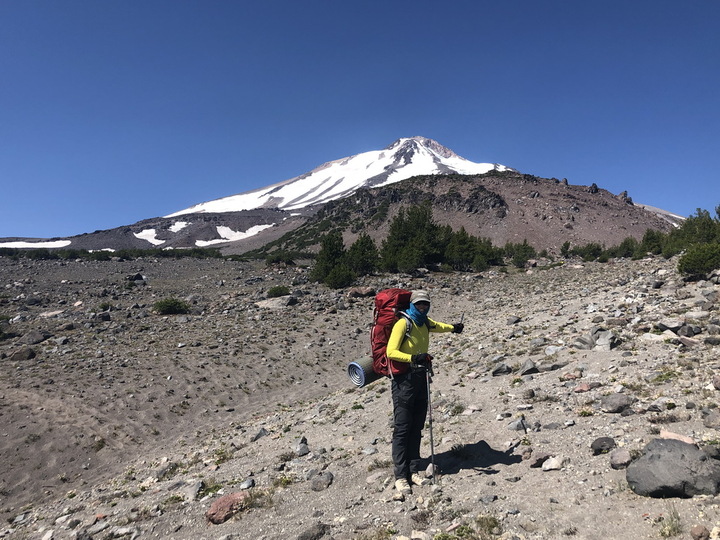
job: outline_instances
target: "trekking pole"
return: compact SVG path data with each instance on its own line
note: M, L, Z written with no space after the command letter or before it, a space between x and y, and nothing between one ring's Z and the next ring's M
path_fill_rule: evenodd
M437 484L436 483L436 475L434 450L433 427L431 397L430 385L431 379L430 374L430 370L426 369L427 392L428 402L428 411L429 429L430 439L431 459L432 481L433 485Z

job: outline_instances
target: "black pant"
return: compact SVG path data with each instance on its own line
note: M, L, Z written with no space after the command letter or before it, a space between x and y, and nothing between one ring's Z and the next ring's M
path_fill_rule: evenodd
M404 478L409 479L411 474L420 470L420 446L422 434L428 408L428 392L426 374L425 370L415 370L406 374L394 376L391 387L392 391L394 418L394 428L392 442L392 456L394 464L395 479Z

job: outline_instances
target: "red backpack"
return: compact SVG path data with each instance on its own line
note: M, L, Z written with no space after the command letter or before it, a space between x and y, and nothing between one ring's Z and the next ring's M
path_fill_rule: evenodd
M409 364L393 362L387 356L386 351L387 345L393 326L398 319L404 315L400 314L409 308L411 291L395 288L379 291L375 297L374 322L371 332L372 368L375 373L385 376L390 376L406 372L409 368ZM410 319L406 318L408 328L406 332L406 337L411 327Z

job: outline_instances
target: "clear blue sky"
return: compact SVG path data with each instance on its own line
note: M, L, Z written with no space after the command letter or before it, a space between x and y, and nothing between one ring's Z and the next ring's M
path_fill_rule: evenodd
M201 202L272 184L302 174L326 161L381 148L401 137L420 135L433 138L471 161L500 163L537 176L567 178L571 184L596 184L616 194L626 189L634 200L684 215L720 206L720 0L607 0L595 2L572 0L333 1L123 0L7 0L0 3L0 236L42 237L65 236L111 228L170 213Z

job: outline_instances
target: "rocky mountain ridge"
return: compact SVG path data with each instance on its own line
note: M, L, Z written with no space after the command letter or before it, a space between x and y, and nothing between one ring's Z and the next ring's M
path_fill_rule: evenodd
M0 247L43 247L97 250L209 247L218 247L225 253L237 254L257 249L286 235L311 236L315 231L305 229L305 222L318 212L340 207L344 213L351 214L347 221L363 220L368 212L361 204L380 199L387 208L373 216L373 226L370 230L378 241L398 207L423 199L438 204L438 220L457 228L463 226L474 235L489 238L498 245L526 239L537 248L555 251L565 240L577 245L595 242L611 246L629 236L639 239L649 227L664 230L683 220L666 212L634 204L625 192L616 196L596 186L574 186L566 180L546 179L520 173L502 165L470 162L435 141L421 136L398 140L383 150L363 153L327 163L305 174L266 188L202 203L167 216L151 218L126 226L64 238L51 238L51 246L40 239L0 238ZM489 201L474 201L475 191L483 189L497 206L485 208ZM423 187L422 194L412 192L419 186ZM351 239L355 233L349 229L345 234Z
M668 232L681 220L633 204L626 194L615 195L596 186L575 186L557 179L547 179L511 171L494 171L481 175L443 175L421 176L380 188L359 190L350 197L329 202L307 219L303 226L288 232L266 247L267 253L277 248L288 251L314 249L323 233L336 228L343 231L347 245L361 233L368 233L379 245L388 233L390 224L400 208L428 204L432 207L434 221L442 225L450 225L455 231L463 227L470 235L490 239L495 246L503 246L508 242L519 243L527 240L531 245L557 255L564 241L576 246L595 243L608 247L619 245L627 236L640 240L648 229Z
M221 260L34 261L0 258L0 313L7 316L0 345L0 412L3 418L1 496L2 538L168 538L429 539L441 532L452 537L539 539L659 538L679 529L683 538L719 537L720 499L711 491L688 498L638 496L628 478L628 462L636 463L651 441L686 439L713 456L719 439L717 352L720 345L719 278L686 284L676 272L676 261L659 258L598 264L548 264L525 272L370 276L354 290L334 291L307 282L306 270ZM436 463L443 469L435 484L415 487L412 496L399 501L393 494L390 461L391 409L387 380L357 390L345 375L346 364L369 353L368 331L372 316L371 291L390 286L429 289L433 298L432 317L452 323L464 314L465 333L433 336L431 350L437 359L432 398ZM194 306L188 315L161 316L152 312L153 302L173 295ZM267 298L267 291L278 284L290 287L291 296ZM226 516L217 506L230 500ZM427 435L422 452L430 455Z

